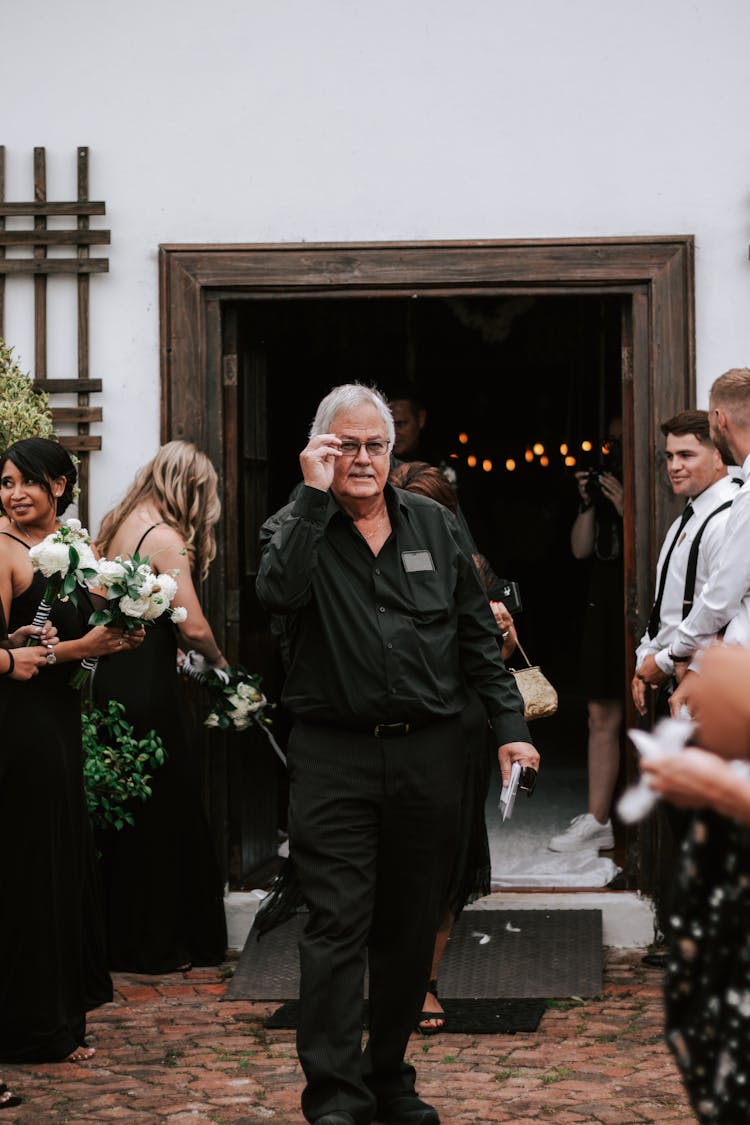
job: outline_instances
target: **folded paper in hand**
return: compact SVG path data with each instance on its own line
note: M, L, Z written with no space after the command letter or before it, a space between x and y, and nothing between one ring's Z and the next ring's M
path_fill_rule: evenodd
M509 782L507 786L503 786L498 807L501 812L503 822L511 817L513 810L518 790L521 773L521 765L517 762L513 762Z

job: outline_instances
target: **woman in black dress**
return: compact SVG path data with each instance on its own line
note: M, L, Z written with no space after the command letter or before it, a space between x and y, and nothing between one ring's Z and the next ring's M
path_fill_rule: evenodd
M620 480L622 421L618 416L610 421L607 434L608 466L612 471L575 473L579 494L579 511L571 530L571 548L575 558L589 560L590 569L581 647L581 679L586 691L588 715L588 811L573 818L565 829L548 840L549 849L560 853L590 848L594 851L612 849L615 843L611 815L611 807L619 773L626 673L625 660L623 527L624 491Z
M148 628L141 649L101 661L94 677L94 700L102 708L113 698L121 703L139 738L153 728L165 743L166 761L152 776L152 796L134 812L135 824L118 832L106 831L97 837L102 853L110 968L155 974L188 969L191 964L216 964L225 957L226 947L223 889L201 798L198 764L193 760L177 671L177 645L196 650L215 668L227 665L201 609L193 579L204 580L215 553L214 527L220 515L216 474L208 458L188 442L176 441L163 446L153 460L140 470L126 498L104 518L98 537L99 551L108 558L136 554L148 557L155 574L179 571L173 605L185 607L187 617L177 630L165 615Z
M2 606L0 602L0 648L4 654L0 659L0 729L2 729L5 706L8 696L7 682L11 680L26 682L45 668L48 653L55 651L53 646L57 643L56 631L49 622L42 628L27 626L17 630L10 638L7 634ZM0 1082L0 1109L14 1108L22 1103L23 1098L13 1093L4 1082ZM27 639L33 635L38 636L42 644L31 648L24 647ZM0 749L0 778L3 770L3 755Z
M50 652L43 672L22 682L3 685L0 755L0 898L5 908L0 932L0 1059L13 1062L84 1060L95 1052L85 1042L86 1011L111 1000L112 990L106 967L95 855L83 788L79 693L70 687L71 676L81 658L102 656L120 646L137 644L117 630L87 627L90 608L82 591L81 607L56 601L51 614L61 642ZM0 534L0 598L10 634L33 619L47 581L32 569L27 551L56 529L59 517L70 504L77 473L66 451L55 442L34 437L15 443L2 457L0 468L0 503L10 522ZM27 657L17 653L19 667Z

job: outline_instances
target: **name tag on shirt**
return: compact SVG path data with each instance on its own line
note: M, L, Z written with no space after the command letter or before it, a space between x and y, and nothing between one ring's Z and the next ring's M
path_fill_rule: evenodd
M405 572L409 573L431 571L435 571L435 566L431 554L428 550L417 550L415 551L406 551L401 553L402 562Z

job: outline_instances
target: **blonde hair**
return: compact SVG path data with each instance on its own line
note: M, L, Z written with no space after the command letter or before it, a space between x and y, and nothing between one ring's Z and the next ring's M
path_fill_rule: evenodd
M125 498L102 519L97 544L102 554L106 555L115 534L123 522L141 502L152 500L159 510L165 523L178 533L186 545L192 572L201 580L205 579L211 562L217 553L214 529L221 512L216 471L207 456L187 441L172 441L162 446L156 456L138 472Z
M735 368L729 370L717 378L712 385L709 394L709 400L711 407L721 406L731 417L735 424L745 428L750 424L750 368Z

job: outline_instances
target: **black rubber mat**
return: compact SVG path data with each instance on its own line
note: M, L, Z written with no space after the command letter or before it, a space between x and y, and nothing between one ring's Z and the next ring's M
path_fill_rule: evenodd
M445 1001L446 1024L439 1034L455 1033L474 1034L508 1034L518 1032L535 1032L547 1006L543 1000L465 999L453 999ZM294 1029L297 1025L298 1001L292 1000L286 1002L264 1021L264 1027L271 1029ZM368 1006L365 1001L362 1018L364 1027L368 1026Z
M462 913L448 944L440 967L439 984L441 998L479 999L484 998L535 998L590 997L602 993L602 928L600 910L467 910ZM251 929L227 993L227 1000L295 1000L300 992L297 945L307 916L303 912L259 940Z

